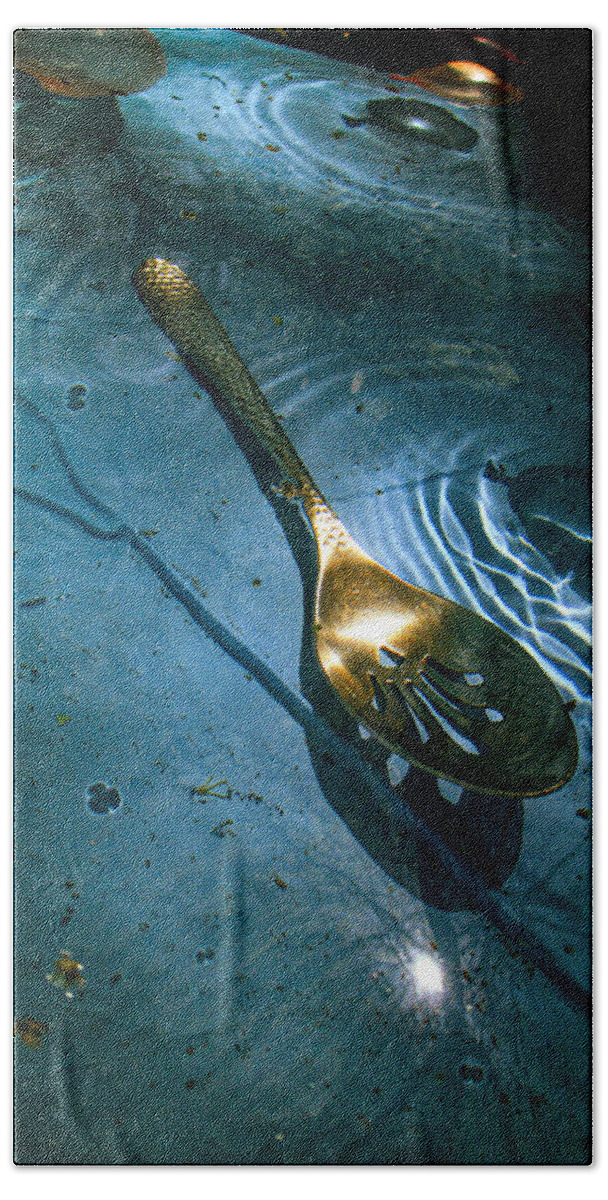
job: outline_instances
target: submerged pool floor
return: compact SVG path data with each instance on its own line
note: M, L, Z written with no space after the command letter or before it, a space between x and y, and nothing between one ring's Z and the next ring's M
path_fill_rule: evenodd
M585 245L552 218L517 201L507 183L496 109L460 109L402 83L401 98L437 107L429 138L393 127L405 119L368 106L388 97L383 75L222 30L160 31L169 73L148 91L119 99L123 129L111 150L77 144L41 166L35 140L27 141L27 96L17 125L16 322L16 1159L22 1163L276 1163L309 1164L586 1163L589 1157L589 1028L555 985L466 902L428 855L409 845L402 871L373 837L356 837L342 817L357 789L254 676L215 644L128 538L110 535L127 525L225 628L299 693L304 584L296 547L217 411L138 300L130 275L149 254L177 261L205 293L334 509L366 551L399 576L486 614L530 649L573 707L581 757L574 778L556 794L520 803L463 794L392 759L375 763L407 803L432 818L577 983L588 988L590 904L590 611L587 574L589 405ZM510 137L525 138L525 123L513 118ZM410 105L408 122L429 119Z

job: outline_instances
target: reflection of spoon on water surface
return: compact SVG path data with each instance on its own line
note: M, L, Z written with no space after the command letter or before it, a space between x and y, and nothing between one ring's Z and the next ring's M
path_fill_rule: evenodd
M178 266L154 257L141 265L133 276L135 288L157 323L175 344L192 373L209 383L254 433L285 475L285 493L300 499L317 541L319 566L314 619L317 655L322 669L346 709L392 751L426 769L470 789L524 796L547 793L561 786L575 770L577 754L576 732L558 691L526 650L491 622L457 604L403 582L372 560L353 540L327 504L249 372L198 289Z

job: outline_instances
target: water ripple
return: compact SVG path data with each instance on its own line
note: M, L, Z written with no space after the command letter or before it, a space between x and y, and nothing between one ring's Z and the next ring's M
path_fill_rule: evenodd
M330 228L339 241L357 212L371 235L367 215L385 228L383 245L389 233L392 254L411 253L413 240L430 263L440 246L425 244L439 236L458 258L459 272L466 268L459 251L472 244L492 260L499 256L501 271L531 279L573 269L567 233L522 204L516 209L497 184L503 177L496 169L500 138L495 114L469 111L466 119L480 134L475 148L466 153L395 135L366 121L367 102L387 97L384 82L361 70L360 78L318 78L318 66L286 72L276 68L247 79L223 60L220 76L175 65L170 83L158 83L154 95L158 125L180 134L172 170L181 187L199 189L209 177L210 166L216 166L215 176L230 180L228 194L233 197L235 176L255 190L258 206L292 214L292 221L321 235ZM418 88L405 84L399 88L400 97L421 99ZM144 126L138 137L147 154L156 152ZM462 115L447 102L432 101L426 94L425 101L456 116ZM359 127L348 127L344 116L365 120ZM123 105L130 116L138 112L138 101Z
M591 672L588 653L591 637L591 608L573 589L568 579L559 576L548 561L522 536L511 514L511 526L505 523L500 498L495 498L481 472L469 471L470 493L466 486L466 475L455 479L445 475L396 490L369 503L365 511L365 546L395 573L417 585L425 587L466 606L498 624L529 651L564 694L584 706L588 717Z
M277 410L287 419L287 428L348 527L371 554L404 579L449 598L496 622L527 648L567 696L586 703L589 695L590 606L574 591L568 579L559 577L545 558L525 538L512 511L505 505L502 490L492 487L475 461L481 454L471 432L441 456L445 470L405 485L395 477L392 486L371 490L373 460L384 460L382 477L398 474L399 457L388 468L382 450L382 429L394 416L394 397L386 387L407 374L410 363L354 363L351 351L327 352L302 361L294 346L257 355L251 367ZM378 419L369 423L358 441L351 415L360 390L369 409L369 395L376 396ZM355 485L360 471L362 489L340 497L332 480L346 478ZM417 446L413 458L423 464L434 459L428 437ZM335 445L341 445L340 476L328 472L328 464L335 463Z

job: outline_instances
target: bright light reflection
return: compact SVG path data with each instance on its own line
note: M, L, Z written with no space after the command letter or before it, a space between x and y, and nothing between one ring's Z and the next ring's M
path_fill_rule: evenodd
M344 669L343 661L340 655L332 649L330 647L324 646L322 656L324 669L331 672L332 670L340 669Z
M437 959L425 953L420 953L412 960L411 969L418 996L430 999L437 999L443 994L444 988L443 972Z
M384 609L378 611L365 612L362 617L341 627L340 634L344 638L364 641L371 645L390 645L392 639L399 640L413 621L413 617L408 617L402 610L394 612Z

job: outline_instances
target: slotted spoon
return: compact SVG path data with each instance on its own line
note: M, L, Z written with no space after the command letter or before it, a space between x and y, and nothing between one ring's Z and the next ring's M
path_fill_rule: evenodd
M418 766L469 789L523 797L548 793L564 784L577 766L577 736L568 709L554 685L528 652L492 622L455 603L404 582L376 563L359 547L330 508L201 292L179 267L158 257L142 263L133 276L134 286L155 321L175 345L191 373L217 391L257 437L284 474L283 494L301 501L318 545L318 571L314 619L317 656L322 670L349 713L388 748Z

